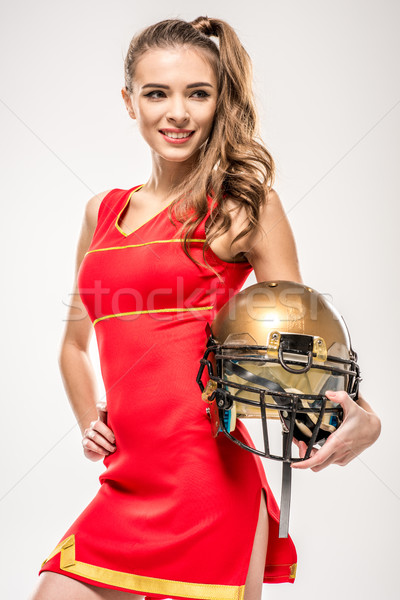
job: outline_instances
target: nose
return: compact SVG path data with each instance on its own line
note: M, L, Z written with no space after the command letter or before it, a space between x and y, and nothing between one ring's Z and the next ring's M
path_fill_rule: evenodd
M174 121L176 123L182 123L186 121L189 117L186 105L185 99L177 96L171 98L166 115L167 118Z

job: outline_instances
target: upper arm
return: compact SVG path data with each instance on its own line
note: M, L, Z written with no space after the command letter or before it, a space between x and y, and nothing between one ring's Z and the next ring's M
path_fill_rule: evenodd
M93 332L93 326L88 314L79 294L77 280L78 272L82 261L91 243L97 223L99 207L104 197L111 191L107 190L92 197L87 202L85 208L75 256L75 270L72 297L72 301L69 307L65 328L61 344L70 343L85 351L88 349L90 340Z
M258 225L255 229L240 240L242 252L253 267L258 282L273 280L284 280L302 283L295 241L291 227L280 200L279 196L275 190L271 189L267 201L261 206ZM243 222L241 229L245 228Z

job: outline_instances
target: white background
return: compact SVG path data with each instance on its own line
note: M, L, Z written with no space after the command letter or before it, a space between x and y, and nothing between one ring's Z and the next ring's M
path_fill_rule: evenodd
M261 119L263 140L278 164L276 185L295 234L304 282L330 297L347 322L362 371L361 391L382 418L383 428L379 441L346 467L332 466L319 473L294 472L290 530L298 551L298 573L295 585L264 585L264 599L353 598L397 598L400 481L397 466L399 299L398 270L400 84L398 74L400 9L396 1L262 1L171 1L161 4L127 1L3 2L0 29L1 61L1 167L2 345L1 492L1 598L26 599L35 585L40 565L66 530L95 495L103 465L83 458L80 432L66 398L56 358L72 289L76 244L86 202L95 193L115 187L127 189L148 179L151 167L150 152L126 112L121 95L124 57L135 31L164 18L193 19L202 14L227 20L235 29L253 60L255 89ZM279 502L280 464L263 460L267 475ZM100 399L104 395L94 335L91 350L98 378ZM257 422L245 422L257 446L261 440ZM253 273L245 286L256 282Z

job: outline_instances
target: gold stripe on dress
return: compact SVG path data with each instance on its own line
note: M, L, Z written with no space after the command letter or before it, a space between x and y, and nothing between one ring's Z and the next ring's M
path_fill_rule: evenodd
M131 197L133 193L137 191L145 185L146 184L141 184L133 189L130 193L123 207L118 214L114 224L116 228L120 231L120 233L126 237L131 234L126 234L119 226L118 221L119 223L120 216L129 202Z
M144 246L157 243L162 243L179 242L183 241L183 238L174 238L176 239L157 240L136 244L132 244L123 246L119 246L100 248L87 251L85 255L95 252L110 250L117 250ZM190 238L186 241L191 242L204 242L207 240L205 239Z
M182 308L170 308L158 309L142 310L126 312L106 315L97 319L93 322L93 327L98 322L105 319L122 316L129 315L149 313L170 312L196 311L199 310L210 310L214 308L214 306L204 306L206 307Z
M203 600L243 600L245 586L224 585L216 584L203 584L162 579L113 570L75 560L75 536L71 535L60 543L42 564L42 568L48 560L60 552L60 569L67 572L98 582L146 594L153 593L168 596L172 595Z

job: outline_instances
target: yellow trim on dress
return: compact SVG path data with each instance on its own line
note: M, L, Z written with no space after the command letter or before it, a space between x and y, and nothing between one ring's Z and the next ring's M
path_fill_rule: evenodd
M105 319L121 316L137 314L150 313L168 312L189 311L206 310L210 310L214 308L213 304L212 306L199 307L187 308L170 308L158 309L142 310L119 313L107 315L94 320L93 322L93 326L98 322Z
M141 225L133 230L129 233L125 233L119 226L119 220L122 213L130 201L132 194L142 188L146 184L142 184L137 187L131 191L125 204L117 216L115 222L115 226L118 230L124 237L128 237L133 233L140 229L146 224L153 220L158 215L166 209L172 202L167 205L161 209Z
M60 543L42 564L42 568L48 560L60 552L60 569L73 574L98 582L146 594L154 593L167 596L171 595L194 598L201 600L243 600L245 586L224 585L216 584L203 584L162 579L117 571L75 560L75 535L71 535Z
M101 248L90 250L85 253L85 256L90 253L101 251L110 250L116 250L130 248L143 246L158 243L180 242L183 241L183 238L173 238L175 239L157 240L141 243L122 246L117 246L111 247ZM194 238L190 238L186 241L191 242L205 242L207 239L198 238L200 239Z
M117 216L116 220L115 221L115 226L120 232L120 233L126 237L131 234L127 234L120 228L118 223L119 221L120 216L129 202L131 197L135 191L139 190L139 189L145 185L146 184L141 184L141 185L133 189L129 195L126 202L121 210Z

